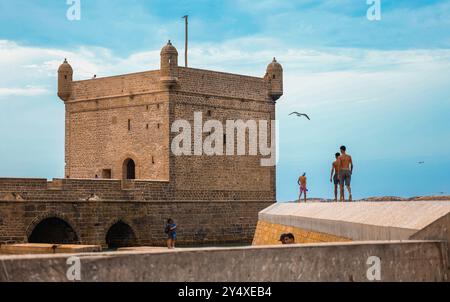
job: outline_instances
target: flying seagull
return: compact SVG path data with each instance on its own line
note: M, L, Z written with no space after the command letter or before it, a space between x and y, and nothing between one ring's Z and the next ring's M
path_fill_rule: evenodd
M288 115L292 115L294 114L298 117L304 116L305 117L309 120L310 120L309 116L307 114L295 112L293 112L290 114Z
M424 164L425 162L424 161L420 161L420 162L417 163L419 164Z

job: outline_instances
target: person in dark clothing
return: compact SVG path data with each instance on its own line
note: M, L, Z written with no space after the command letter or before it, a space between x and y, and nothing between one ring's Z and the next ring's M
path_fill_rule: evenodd
M175 248L176 236L176 232L177 226L173 220L174 219L169 218L165 227L165 233L168 235L167 246L169 249L173 249Z

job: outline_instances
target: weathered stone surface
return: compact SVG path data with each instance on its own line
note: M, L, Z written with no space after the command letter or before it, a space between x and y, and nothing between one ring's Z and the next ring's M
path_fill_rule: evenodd
M271 281L368 281L367 272L372 263L367 264L369 257L374 256L380 259L381 281L448 281L448 263L445 257L446 243L434 241L414 241L392 242L359 242L335 244L316 244L285 246L230 248L222 248L159 250L154 249L122 252L79 255L81 264L81 281L176 281L180 282L193 281L216 281L233 282L248 281L252 282ZM66 261L71 255L62 255L44 256L37 255L33 256L0 256L0 281L68 281L66 275L69 266Z
M277 203L259 213L259 220L275 224L296 227L304 230L328 234L353 240L397 240L408 239L413 235L442 217L450 213L450 202L442 201L410 201L406 202L362 202L340 203ZM432 239L444 239L440 236Z
M44 254L67 253L76 253L97 252L101 252L102 250L101 246L97 245L64 245L42 244L31 244L14 244L0 245L0 254L15 254L13 255L22 254Z
M6 193L0 193L0 201L24 201L23 197L19 194L10 192Z
M351 239L314 231L301 229L293 226L278 224L270 223L263 220L258 221L258 222L254 238L253 239L252 245L273 245L282 244L279 240L281 234L290 233L294 235L295 239L295 243L299 244L302 243L312 243L335 242L346 242L351 241Z
M438 201L450 201L450 196L447 196L439 195L437 196L418 196L406 198L402 197L392 196L385 196L375 197L365 198L359 201L431 201L429 200Z
M67 187L57 190L41 190L24 192L28 197L25 202L8 201L0 201L0 243L26 243L39 223L49 218L57 218L65 222L72 228L78 239L77 243L107 246L106 238L109 230L115 224L120 221L130 226L136 238L132 245L147 245L164 246L166 238L164 231L164 223L170 216L178 223L178 243L182 245L190 245L244 243L251 244L257 221L257 213L271 204L272 200L255 201L251 198L256 196L241 194L237 191L238 200L228 200L230 192L215 192L212 196L206 191L203 196L197 195L198 200L190 200L192 194L178 195L187 199L176 200L172 194L150 189L141 188L142 183L136 183L137 189L123 191L110 188L102 189L96 186L106 186L109 181L81 181L80 189L74 189L75 180L70 180ZM94 190L98 196L102 196L102 201L79 201L82 196L90 196L85 193ZM112 181L111 186L116 184ZM135 195L138 191L142 193Z

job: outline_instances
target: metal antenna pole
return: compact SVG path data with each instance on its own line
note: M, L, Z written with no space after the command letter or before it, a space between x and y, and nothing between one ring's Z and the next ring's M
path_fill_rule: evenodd
M186 16L181 17L185 19L185 67L188 67L188 15L184 15Z

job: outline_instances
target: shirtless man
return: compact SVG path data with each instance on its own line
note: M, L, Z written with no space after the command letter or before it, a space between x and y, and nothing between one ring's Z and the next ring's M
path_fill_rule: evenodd
M304 198L305 204L307 201L307 182L306 173L303 173L303 175L299 177L298 182L299 188L300 186L299 202L301 202L302 194L304 194Z
M335 156L336 160L332 163L332 166L330 178L330 182L334 183L334 190L335 200L337 203L338 199L338 190L339 180L337 164L337 159L339 158L340 154L341 153L336 153Z
M352 201L351 185L351 177L353 170L354 166L350 155L346 154L346 149L345 145L340 147L341 154L337 160L337 172L339 176L340 188L340 199L343 203L345 201L344 190L344 185L346 186L349 194L349 201Z

